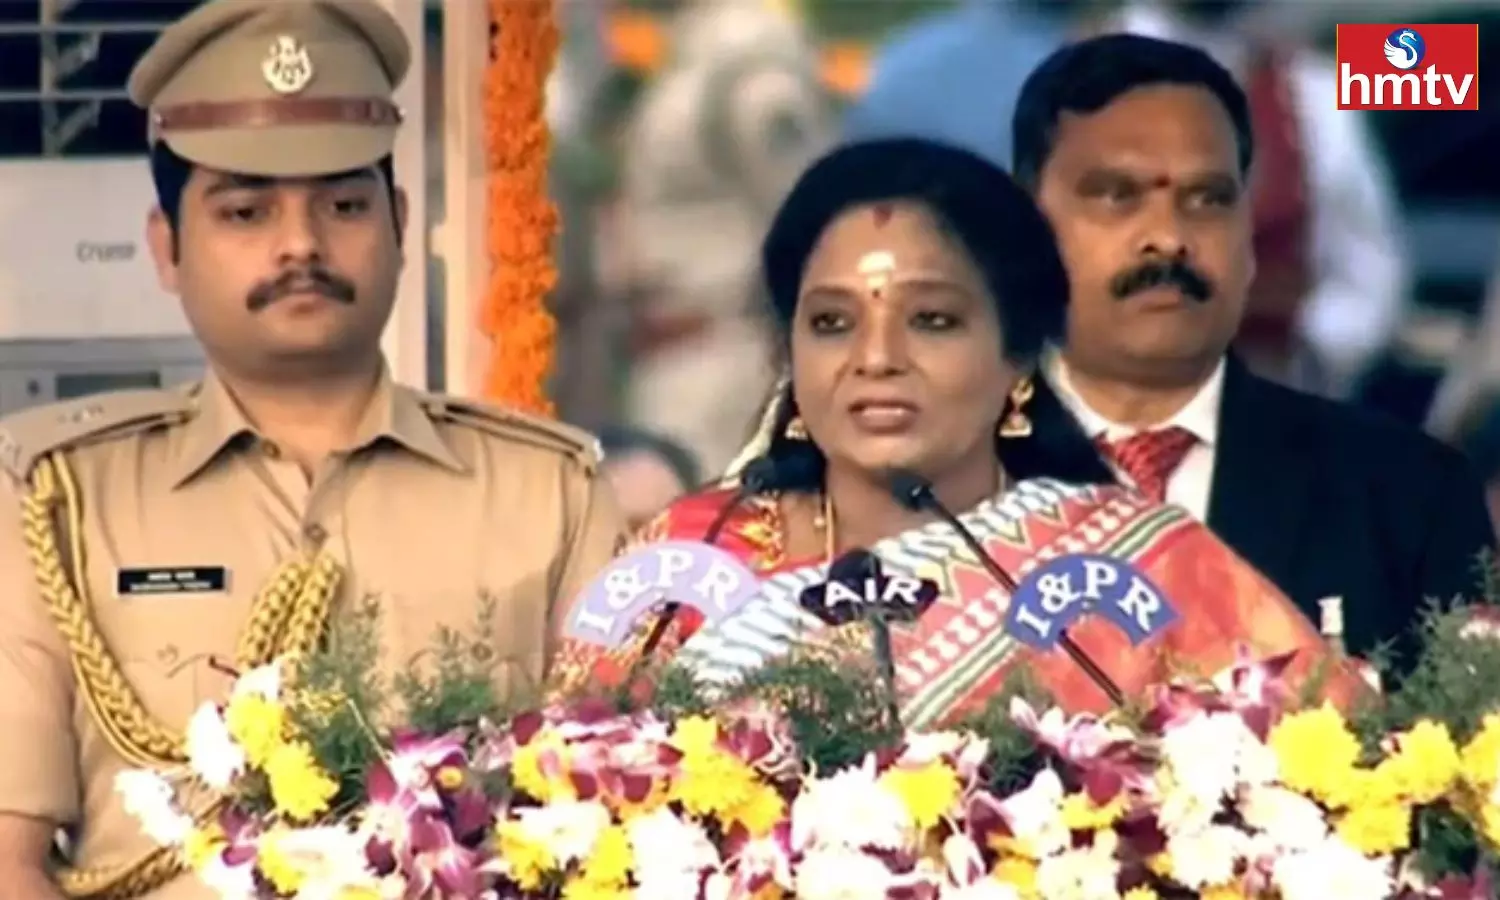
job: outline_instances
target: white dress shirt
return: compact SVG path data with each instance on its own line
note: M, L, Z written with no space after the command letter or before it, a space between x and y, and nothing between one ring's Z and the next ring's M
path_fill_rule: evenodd
M1135 428L1115 423L1091 408L1073 388L1064 362L1058 353L1050 353L1046 359L1043 368L1044 377L1066 409L1073 414L1091 440L1103 439L1111 442L1130 437L1139 432L1179 427L1194 435L1198 440L1189 450L1178 467L1167 480L1165 501L1184 508L1200 521L1207 522L1219 427L1219 414L1223 393L1225 365L1222 361L1192 399L1167 420L1147 428ZM1116 473L1123 481L1130 482L1128 476L1116 469Z

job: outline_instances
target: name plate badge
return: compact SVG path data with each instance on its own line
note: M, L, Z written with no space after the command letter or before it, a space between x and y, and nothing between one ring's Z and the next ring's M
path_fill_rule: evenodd
M117 570L117 597L198 593L221 593L227 590L228 573L225 566L184 566L160 568L129 568Z

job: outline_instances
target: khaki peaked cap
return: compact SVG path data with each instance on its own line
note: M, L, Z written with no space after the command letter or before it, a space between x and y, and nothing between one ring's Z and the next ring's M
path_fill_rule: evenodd
M375 0L212 0L164 30L133 70L127 87L134 104L148 111L148 138L153 146L159 141L187 160L217 170L262 176L302 176L328 174L365 167L391 153L402 115L391 97L410 69L412 48L392 14Z

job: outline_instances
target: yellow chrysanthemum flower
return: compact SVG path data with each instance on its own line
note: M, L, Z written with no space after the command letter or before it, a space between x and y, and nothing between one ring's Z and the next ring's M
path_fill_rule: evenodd
M1199 894L1199 900L1247 900L1250 896L1240 885L1234 884L1209 886L1202 889Z
M1102 806L1097 804L1085 793L1075 793L1064 798L1061 810L1061 816L1064 823L1070 831L1092 831L1109 827L1119 820L1126 810L1124 795L1118 795Z
M1012 888L1024 897L1036 897L1036 888L1037 862L1029 858L1014 856L1003 856L996 863L991 873L992 878Z
M724 824L730 824L732 813L744 807L761 783L754 770L736 757L715 749L686 752L679 762L678 778L673 783L670 796L692 815L701 817L712 816Z
M1122 896L1122 900L1159 900L1159 894L1153 889L1146 886L1139 886L1127 890Z
M244 751L247 763L254 768L264 768L272 754L286 739L289 722L284 706L258 694L246 693L231 700L225 710L225 725L231 736Z
M1480 730L1461 751L1461 779L1479 794L1488 794L1495 786L1500 776L1500 715L1492 714L1484 717Z
M1326 806L1335 810L1344 809L1358 805L1404 803L1405 796L1392 768L1383 763L1375 768L1356 767L1331 787L1322 799Z
M1493 848L1500 848L1500 808L1492 803L1484 803L1475 815L1470 817L1484 839Z
M280 845L285 833L282 829L272 829L260 837L256 845L256 866L260 873L280 895L291 896L296 894L304 881L305 873L293 856L285 852Z
M690 716L679 720L674 727L671 738L672 745L685 754L703 753L715 749L720 732L718 723L712 718L701 716Z
M771 785L761 784L751 790L747 800L727 811L726 816L729 823L741 825L752 838L764 837L770 833L776 825L782 821L786 813L786 805L784 800Z
M1424 720L1416 724L1399 738L1399 751L1381 763L1377 770L1393 780L1398 791L1412 802L1419 804L1432 803L1448 793L1459 776L1461 765L1459 750L1446 724Z
M512 759L511 775L512 783L519 790L543 804L576 799L576 793L571 781L565 778L552 778L544 773L541 761L545 754L556 754L561 757L563 763L559 768L560 772L567 769L567 745L561 736L554 731L547 730L537 734L525 745L517 748Z
M195 828L190 831L184 841L182 852L184 862L194 871L201 870L219 854L227 845L227 839L221 827L216 822L205 828Z
M880 778L881 785L899 798L916 827L924 831L935 827L958 802L963 786L956 772L943 762L934 762L919 768L896 767L886 771Z
M623 886L627 883L633 863L633 853L626 830L618 825L611 825L600 832L582 871L582 878L597 885Z
M1411 823L1411 809L1402 803L1362 803L1354 806L1337 819L1335 828L1340 837L1351 846L1369 856L1382 855L1405 849L1409 846Z
M540 887L545 877L557 870L557 860L548 847L527 835L520 823L515 821L500 822L495 834L496 850L507 865L507 874L522 890L533 891Z
M1341 713L1329 703L1321 707L1292 714L1282 719L1269 734L1268 744L1277 758L1282 782L1292 789L1325 801L1333 797L1347 794L1361 750L1359 743Z
M338 783L317 762L310 746L301 741L279 745L266 761L265 768L275 810L293 821L305 822L326 811L338 788Z

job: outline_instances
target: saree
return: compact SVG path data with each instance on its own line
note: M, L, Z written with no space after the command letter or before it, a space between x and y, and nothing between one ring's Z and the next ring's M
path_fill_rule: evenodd
M1139 644L1103 617L1087 615L1071 624L1068 636L1130 697L1140 697L1150 686L1184 674L1209 677L1231 666L1242 651L1259 658L1294 653L1290 671L1294 680L1317 674L1324 695L1343 705L1366 690L1354 666L1343 661L1292 602L1183 509L1156 503L1119 486L1078 486L1047 479L1025 480L958 516L999 565L1017 582L1053 561L1076 555L1102 556L1127 562L1151 581L1175 608L1176 618L1166 630ZM951 525L937 522L890 537L869 548L888 573L930 580L938 586L938 599L911 623L891 625L891 640L902 719L909 728L930 728L980 708L1005 687L1018 666L1059 705L1072 712L1104 712L1113 705L1105 691L1060 649L1040 650L1016 639L1006 625L1011 596L989 573ZM654 654L687 663L707 683L728 683L798 646L818 643L830 627L800 604L801 591L826 581L827 561L788 559L776 500L755 497L732 515L718 543L762 578L757 595L724 619L707 625L695 610L685 608L673 618ZM733 492L712 490L679 500L641 535L641 541L698 540ZM610 653L575 645L565 649L561 667L577 682L617 680L636 663L642 641L640 635Z

